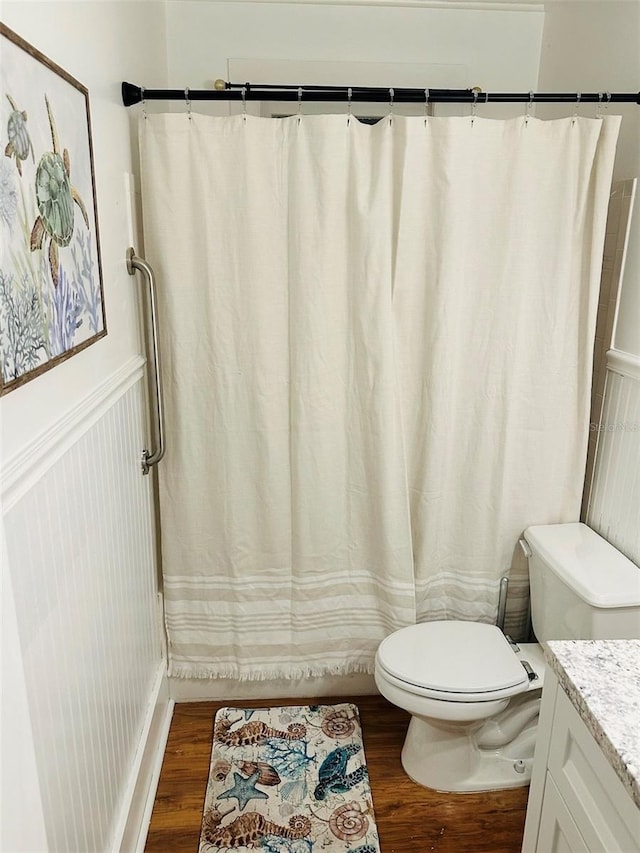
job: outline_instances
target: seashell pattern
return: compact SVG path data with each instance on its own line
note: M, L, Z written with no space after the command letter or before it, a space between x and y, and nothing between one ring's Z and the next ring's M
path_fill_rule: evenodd
M279 784L281 780L280 776L272 766L264 762L251 762L245 761L239 765L241 770L245 775L250 776L258 772L257 784L268 786L274 786Z
M210 775L217 781L224 781L231 769L231 763L225 759L219 759L211 767Z
M338 709L340 710L331 711L324 717L321 728L327 737L339 739L352 737L356 727L354 719L350 717L345 709Z
M369 821L366 815L361 809L359 804L355 802L350 802L339 807L334 811L329 820L329 826L334 836L339 839L345 841L352 841L359 840L365 836L369 825Z
M296 706L251 709L223 708L216 714L210 771L198 853L215 853L258 848L281 853L308 853L312 850L330 850L334 853L381 853L375 820L357 707L348 702L334 705Z

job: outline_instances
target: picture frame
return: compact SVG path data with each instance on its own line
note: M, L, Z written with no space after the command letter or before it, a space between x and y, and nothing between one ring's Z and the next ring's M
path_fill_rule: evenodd
M97 208L89 95L86 87L0 21L0 196L0 397L82 351L107 334Z

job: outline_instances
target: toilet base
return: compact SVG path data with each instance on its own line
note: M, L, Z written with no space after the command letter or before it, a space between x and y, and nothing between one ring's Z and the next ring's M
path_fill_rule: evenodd
M474 735L481 728L484 721L479 722L477 726L461 725L440 721L431 721L423 717L412 716L402 752L401 759L404 770L411 779L419 784L432 789L445 792L473 792L497 790L526 786L530 783L533 760L533 745L535 737L535 725L525 731L511 743L500 749L480 749L475 742Z

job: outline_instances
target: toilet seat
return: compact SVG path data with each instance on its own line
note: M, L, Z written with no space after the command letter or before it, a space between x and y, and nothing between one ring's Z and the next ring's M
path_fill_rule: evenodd
M398 687L412 693L449 702L486 702L513 696L528 689L529 679L520 661L498 627L482 623L455 621L434 621L406 627L389 636L380 644L376 657L376 665L387 680Z

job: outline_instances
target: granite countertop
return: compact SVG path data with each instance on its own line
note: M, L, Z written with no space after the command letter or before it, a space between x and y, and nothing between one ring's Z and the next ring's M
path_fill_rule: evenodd
M640 808L640 640L571 640L567 641L550 641L545 644L545 657L558 678L559 682L636 804Z

